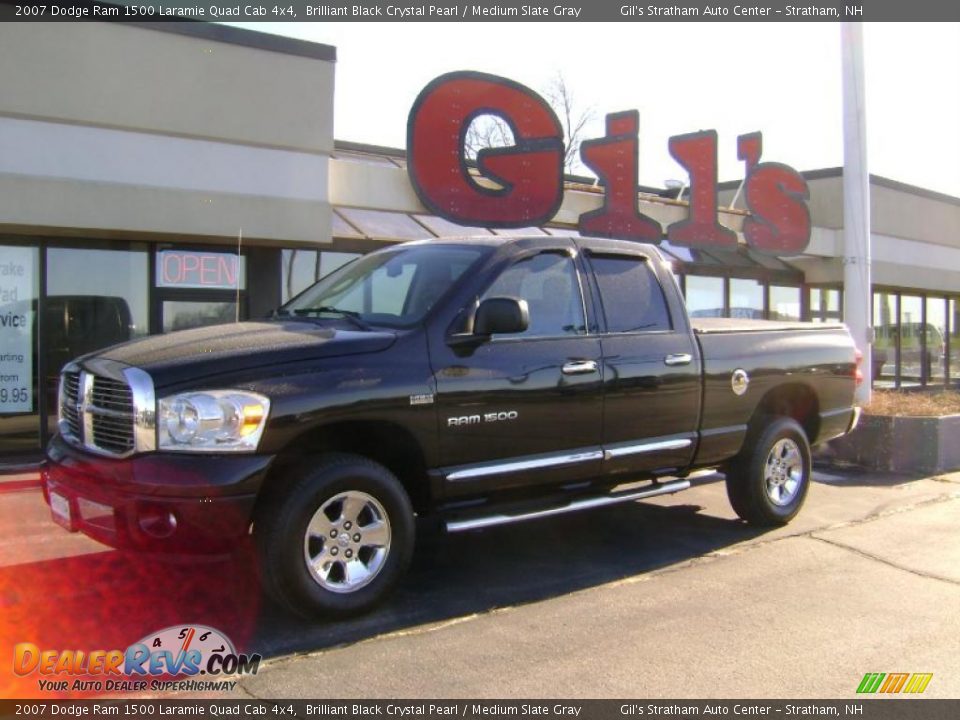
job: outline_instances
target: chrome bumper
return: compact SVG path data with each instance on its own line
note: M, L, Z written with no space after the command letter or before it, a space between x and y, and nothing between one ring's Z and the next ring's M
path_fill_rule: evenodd
M853 431L857 426L859 422L862 412L862 408L858 406L854 406L853 411L849 425L846 432L849 433Z

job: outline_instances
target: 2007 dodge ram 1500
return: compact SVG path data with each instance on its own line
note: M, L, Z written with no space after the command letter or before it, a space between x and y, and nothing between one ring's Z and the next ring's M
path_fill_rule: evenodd
M620 241L561 237L489 238L405 243L361 257L316 283L263 321L211 327L136 340L79 358L65 367L61 376L59 434L50 442L44 474L45 495L57 522L114 546L166 554L224 552L253 540L267 589L290 609L306 614L343 614L363 610L385 596L407 567L414 545L415 515L433 514L451 531L462 531L675 492L690 486L683 478L696 469L723 467L731 506L748 523L785 524L799 512L810 484L810 445L851 431L859 415L852 401L859 374L856 349L844 325L688 318L674 275L655 247Z

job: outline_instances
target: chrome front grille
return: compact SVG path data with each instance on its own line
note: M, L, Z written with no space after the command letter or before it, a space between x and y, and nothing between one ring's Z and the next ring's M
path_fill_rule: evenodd
M66 367L61 377L59 430L64 439L73 444L103 455L124 457L138 451L154 450L155 446L155 401L151 379L143 371L102 360L88 361L91 367L83 370L72 364Z
M124 413L132 416L133 408L133 402L131 390L125 382L103 377L94 376L92 394L93 405L102 410Z
M93 376L91 396L91 403L88 408L91 418L92 440L94 446L117 455L122 455L132 451L134 447L134 413L132 393L127 383L104 377Z
M82 430L82 423L79 412L80 372L64 372L61 381L60 422L60 429L62 434L73 439L80 439Z

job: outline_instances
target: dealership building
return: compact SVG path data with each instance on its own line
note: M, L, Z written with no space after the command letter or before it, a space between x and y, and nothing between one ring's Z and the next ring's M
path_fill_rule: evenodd
M323 275L363 253L406 240L476 234L575 235L579 216L602 205L603 189L585 178L567 178L562 206L548 225L518 229L465 228L426 211L410 183L404 150L351 144L334 139L335 51L333 47L206 23L106 24L37 23L0 25L0 469L36 460L56 425L57 375L70 358L124 340L201 325L261 317ZM911 388L960 384L960 199L874 176L870 183L875 386ZM741 242L738 249L696 250L662 243L693 314L821 321L842 319L844 263L842 168L803 172L809 187L813 237L803 254L779 258L755 252ZM687 205L674 190L638 188L638 208L665 226L687 215ZM720 224L740 232L746 214L738 182L720 184Z

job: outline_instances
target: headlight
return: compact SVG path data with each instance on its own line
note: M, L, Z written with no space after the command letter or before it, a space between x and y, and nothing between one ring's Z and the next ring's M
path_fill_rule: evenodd
M258 394L234 390L216 390L211 391L183 393L161 399L159 404L158 431L158 445L161 450L212 452L254 452L257 448L269 413L270 403L268 398Z

